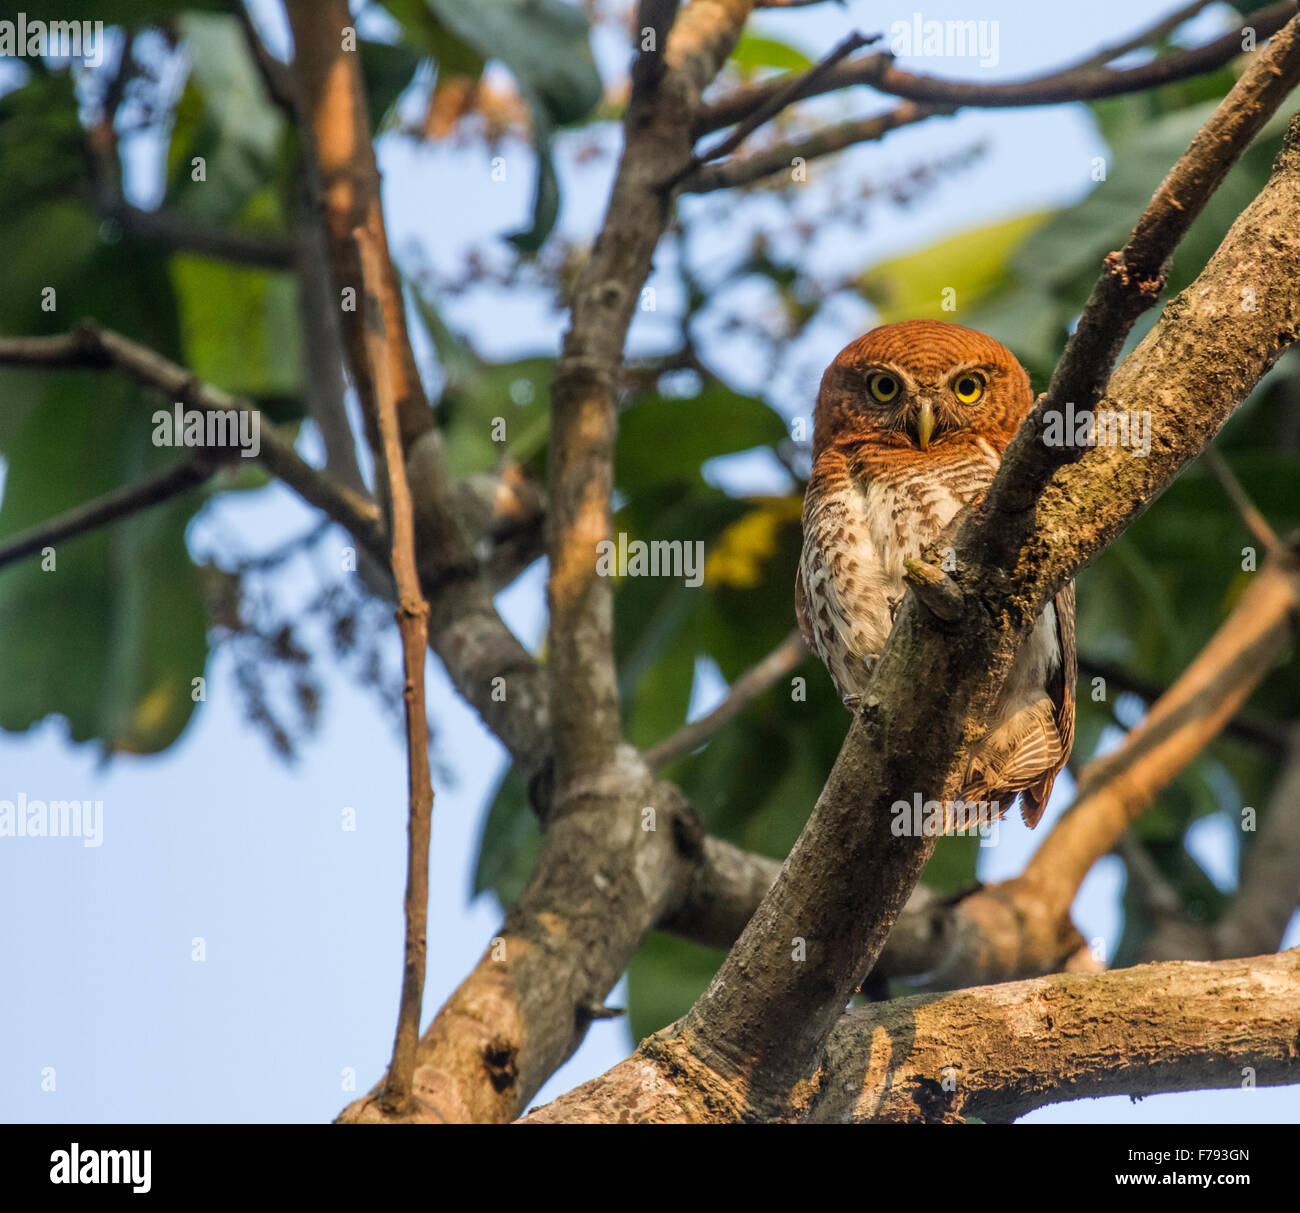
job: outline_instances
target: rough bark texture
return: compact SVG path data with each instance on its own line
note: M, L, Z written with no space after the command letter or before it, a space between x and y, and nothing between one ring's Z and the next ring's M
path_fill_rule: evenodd
M1090 976L1061 975L967 990L943 996L922 995L846 1012L830 1035L821 1064L786 1119L814 1123L961 1123L968 1117L1004 1122L1049 1102L1117 1094L1138 1096L1171 1091L1289 1084L1300 1081L1300 950L1219 963L1167 962ZM698 1071L662 1067L636 1054L602 1076L529 1113L521 1123L704 1123L730 1120L732 1109L748 1099L742 1076L707 1073L708 1086L700 1088Z

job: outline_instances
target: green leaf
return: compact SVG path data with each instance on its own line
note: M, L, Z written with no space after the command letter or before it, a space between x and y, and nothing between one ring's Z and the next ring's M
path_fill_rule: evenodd
M748 73L763 68L773 68L788 72L805 71L813 67L813 61L803 52L790 45L772 38L746 34L738 42L729 61Z
M368 111L375 131L379 132L387 126L390 112L403 92L409 87L417 69L424 60L424 56L407 45L394 45L361 39L360 46L362 76L366 91Z
M207 223L230 223L273 178L283 156L286 125L282 112L269 100L235 18L193 13L180 18L179 26L190 52L191 73L178 108L168 156L168 186L164 205L169 209ZM203 159L203 180L194 180L194 159Z
M648 936L628 966L629 1025L635 1039L639 1041L680 1018L703 992L725 956L724 952L660 933Z
M65 716L73 741L99 740L111 749L153 753L174 741L192 715L191 680L203 674L206 660L206 621L183 535L200 499L190 496L93 533L57 544L52 569L31 558L0 572L0 628L6 640L6 661L0 672L0 728L21 732L51 714ZM0 534L8 535L44 521L93 496L177 459L176 453L151 447L149 414L139 409L139 391L127 381L82 373L32 378L24 383L13 373L5 375L4 392L31 394L40 402L19 434L4 446L8 467L0 516Z
M448 464L455 476L495 469L505 461L528 462L544 447L548 429L550 383L554 370L554 358L534 358L499 364L477 363L468 378L460 378L448 384L438 405Z
M1041 227L1052 216L1045 212L1034 212L970 230L910 254L879 263L864 273L858 283L863 294L880 313L880 324L915 318L955 320L954 306L960 314L977 304L1008 282L1008 258L1030 233Z
M601 100L601 85L588 40L588 22L579 7L556 0L426 0L431 11L464 42L487 58L501 60L544 108L556 126L582 121Z
M524 784L512 766L503 778L492 801L479 841L473 888L474 896L486 891L493 892L503 907L512 905L524 887L534 867L541 840L540 829L529 804Z
M296 394L301 386L296 282L291 277L197 257L176 254L169 266L177 301L185 364L199 377L230 392L253 397Z
M700 465L709 459L781 442L789 436L784 418L760 400L737 393L718 382L706 383L696 395L686 398L642 396L620 414L616 453L616 473L620 487L632 491L677 480L700 480Z

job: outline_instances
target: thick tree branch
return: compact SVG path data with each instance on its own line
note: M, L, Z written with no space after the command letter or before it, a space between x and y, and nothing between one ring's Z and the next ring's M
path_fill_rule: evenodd
M1060 975L967 990L944 996L914 996L847 1012L837 1022L804 1103L785 1119L827 1123L961 1123L969 1117L1005 1122L1043 1105L1079 1098L1243 1087L1300 1083L1300 1054L1294 1038L1300 1014L1300 950L1285 953L1216 963L1170 962L1093 975ZM635 1057L526 1116L522 1123L700 1123L726 1120L725 1109L745 1100L741 1090L715 1103L704 1102L688 1077Z
M549 457L551 473L547 527L551 718L556 758L557 797L566 797L568 786L610 762L622 736L612 638L612 579L597 576L598 545L610 537L613 448L617 425L616 406L626 334L657 244L671 217L673 192L662 187L666 171L691 161L690 121L699 106L699 94L721 68L752 8L752 0L696 0L671 27L652 24L670 19L675 5L643 5L638 25L657 29L652 48L638 55L625 123L625 146L603 226L574 292L571 320L553 382Z

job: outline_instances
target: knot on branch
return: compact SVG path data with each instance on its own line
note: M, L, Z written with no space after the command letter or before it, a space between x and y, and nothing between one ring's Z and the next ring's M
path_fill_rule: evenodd
M963 615L965 604L965 598L960 588L942 569L918 559L907 559L904 564L905 570L904 577L920 600L934 616L945 622L954 622Z
M1166 283L1166 275L1163 267L1152 276L1145 276L1139 267L1130 266L1123 250L1110 252L1105 258L1103 263L1107 274L1114 282L1124 289L1136 292L1141 298L1153 301L1157 299L1163 290ZM1171 199L1170 206L1178 207L1177 203Z

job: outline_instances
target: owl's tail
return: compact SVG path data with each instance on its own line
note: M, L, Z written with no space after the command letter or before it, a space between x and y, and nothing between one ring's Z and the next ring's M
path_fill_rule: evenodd
M1018 794L1021 798L1021 813L1026 825L1033 829L1041 817L1056 776L1066 757L1063 740L1058 731L1054 703L1046 695L1016 712L977 743L969 759L963 785L962 800L995 803L1004 814Z

